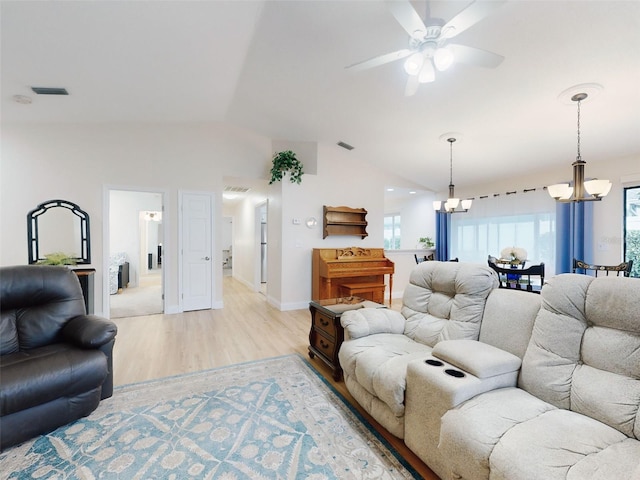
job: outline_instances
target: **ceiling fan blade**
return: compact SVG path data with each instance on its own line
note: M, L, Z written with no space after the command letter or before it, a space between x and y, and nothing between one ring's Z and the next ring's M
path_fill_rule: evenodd
M442 29L441 38L452 38L475 24L484 18L497 8L508 1L506 0L487 1L485 0L476 0L468 6L443 26Z
M435 70L433 64L430 59L426 59L419 73L418 78L419 83L429 83L435 81Z
M426 33L427 30L422 19L408 0L399 1L387 0L386 4L389 10L396 19L412 38L422 39Z
M400 59L404 58L408 56L412 53L412 50L407 49L404 49L386 54L368 59L345 67L347 69L355 71L359 71L375 67Z
M419 80L417 75L409 75L408 78L405 90L405 96L412 96L416 93L419 86Z
M499 66L504 59L504 57L495 53L473 47L456 44L449 44L448 46L452 51L455 63L462 63L470 65L488 68L495 68Z

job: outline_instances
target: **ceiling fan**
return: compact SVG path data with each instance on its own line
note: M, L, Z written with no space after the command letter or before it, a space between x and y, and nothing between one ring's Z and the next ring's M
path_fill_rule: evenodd
M409 47L347 66L346 68L355 71L376 67L406 57L404 68L409 76L405 90L405 96L415 95L420 83L427 83L435 81L435 70L444 71L455 62L490 68L495 68L504 60L503 56L470 46L448 43L454 37L483 19L495 9L508 0L491 1L475 0L448 22L431 18L427 10L426 20L422 19L408 0L386 0L386 4L391 13L409 35Z

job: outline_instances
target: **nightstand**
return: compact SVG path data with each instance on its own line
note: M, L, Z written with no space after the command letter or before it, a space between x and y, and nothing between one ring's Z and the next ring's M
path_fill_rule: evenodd
M345 311L363 308L386 308L384 305L357 297L337 298L311 301L309 307L311 314L311 327L309 335L308 355L313 359L316 355L332 369L334 379L338 382L342 377L342 370L339 363L338 354L340 347L344 340L344 330L340 322L340 317Z

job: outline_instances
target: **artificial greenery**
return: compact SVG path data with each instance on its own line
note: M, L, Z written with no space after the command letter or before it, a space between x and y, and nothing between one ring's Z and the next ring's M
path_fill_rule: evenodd
M271 174L271 178L269 184L271 184L277 181L281 181L284 175L288 172L290 175L290 182L300 184L303 173L303 165L296 157L295 153L289 150L286 151L276 152L273 157L273 165L270 172Z
M36 262L40 265L76 265L76 259L62 252L54 252L54 253L45 254L45 258Z
M430 237L420 237L418 240L419 243L423 244L426 248L430 248L434 247L435 244L432 238Z

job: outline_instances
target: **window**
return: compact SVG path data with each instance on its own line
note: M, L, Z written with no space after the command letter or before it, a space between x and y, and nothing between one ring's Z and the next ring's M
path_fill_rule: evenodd
M392 214L384 216L384 248L387 250L395 250L400 249L401 239L401 229L400 227L401 223L399 214Z
M640 186L630 187L624 189L624 257L625 261L631 260L634 262L630 276L635 277L640 277Z
M527 264L538 264L544 261L546 277L555 274L555 233L556 227L555 202L544 190L477 199L468 213L451 214L451 257L457 257L462 261L486 264L488 255L499 257L501 249L512 246L526 249L528 256Z

